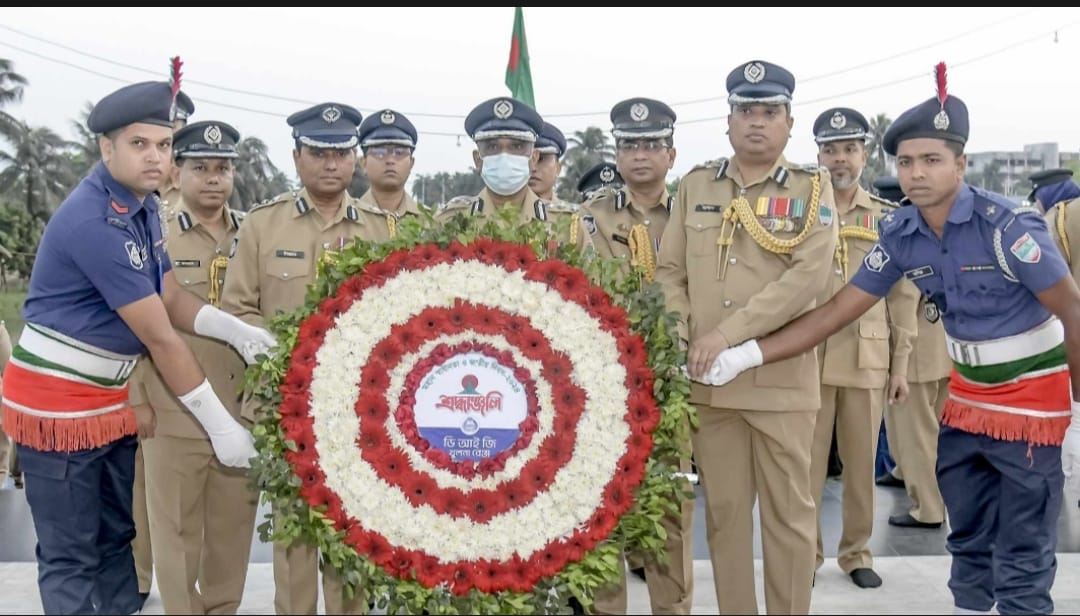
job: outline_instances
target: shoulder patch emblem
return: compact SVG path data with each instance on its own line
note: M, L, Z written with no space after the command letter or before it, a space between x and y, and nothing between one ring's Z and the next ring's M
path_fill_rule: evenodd
M124 246L128 256L131 267L136 270L142 270L144 266L144 262L141 251L135 241L127 241Z
M880 244L875 244L874 246L864 259L864 265L867 269L876 273L880 273L889 261L890 257Z
M819 207L818 217L821 225L824 226L829 226L832 224L834 217L833 209L826 204L822 203Z
M1024 233L1021 237L1017 239L1009 250L1022 262L1032 264L1037 263L1041 260L1041 249L1038 243L1031 237L1029 233Z

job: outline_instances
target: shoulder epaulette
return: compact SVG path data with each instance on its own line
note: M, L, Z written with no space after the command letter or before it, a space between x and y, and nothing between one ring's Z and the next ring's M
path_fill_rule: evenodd
M708 170L711 172L715 173L714 178L717 179L721 178L725 173L730 163L728 158L723 157L700 163L692 167L688 174L703 170Z
M248 212L249 214L259 210L263 209L282 203L293 201L296 199L298 193L291 191L289 191L263 201L251 208Z
M438 207L439 211L450 210L462 209L467 207L471 207L473 202L476 198L472 196L461 195L453 198Z

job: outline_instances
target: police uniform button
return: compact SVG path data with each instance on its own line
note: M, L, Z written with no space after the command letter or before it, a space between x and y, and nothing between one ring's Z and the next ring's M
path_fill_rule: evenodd
M644 222L645 225L648 226L651 224L651 220L646 219Z
M702 224L701 223L697 223L695 227L699 229L702 228Z
M737 223L735 228L741 230L743 227L744 226L740 223Z
M729 307L732 305L732 301L730 300L724 300L723 302L723 306L725 307Z
M329 249L331 244L328 242L324 242L323 244L323 248L325 249Z
M846 226L846 222L844 221L840 221L840 226Z
M835 274L839 276L842 275L842 270L840 269L836 269L835 272Z
M737 263L737 258L733 257L729 259L729 264L734 265Z
M185 279L184 282L185 285L190 284L190 281L187 279Z
M287 273L282 273L282 278L288 278L288 273L286 272Z

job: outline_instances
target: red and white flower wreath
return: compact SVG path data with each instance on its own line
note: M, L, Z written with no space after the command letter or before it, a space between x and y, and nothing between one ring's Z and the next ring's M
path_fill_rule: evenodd
M651 432L660 418L644 341L631 330L625 312L579 270L557 260L539 260L528 246L481 238L467 245L454 242L445 249L429 244L394 252L348 279L301 324L282 389L281 422L285 436L297 445L285 456L302 482L300 493L311 507L326 506L326 517L344 534L346 542L389 574L433 588L445 584L455 594L531 590L541 578L553 576L605 539L631 505L652 448ZM529 407L515 444L499 455L479 463L456 461L421 437L414 421L415 391L420 379L443 360L463 352L480 353L511 369L525 389Z

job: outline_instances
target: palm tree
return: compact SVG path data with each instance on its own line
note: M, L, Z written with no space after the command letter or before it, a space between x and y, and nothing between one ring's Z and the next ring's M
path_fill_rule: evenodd
M865 189L869 190L873 180L884 175L891 175L886 154L882 144L885 133L893 121L884 114L880 113L870 119L870 136L866 146L869 153L868 161L859 182Z
M577 196L576 185L578 181L589 168L602 161L613 161L615 157L615 148L610 140L608 132L598 127L589 127L582 131L575 131L568 139L568 148L563 160L563 171L557 185L557 194L560 198L568 200L575 200Z
M0 150L0 194L5 193L19 195L27 212L39 220L47 220L51 212L60 202L74 183L75 178L67 155L72 145L47 127L32 128L20 121L15 120L3 128L2 134L12 146L10 151Z
M236 169L233 195L230 199L230 205L236 209L247 210L256 204L290 189L289 182L283 173L277 169L269 157L266 143L256 137L246 137L237 146L239 156L235 161Z
M28 85L28 80L21 75L15 72L13 68L14 64L11 60L0 58L0 108L10 103L21 101L24 93L25 86ZM8 114L0 109L0 122L7 124L16 121Z
M93 102L85 101L78 120L71 120L70 125L78 139L72 143L73 171L78 178L86 175L89 171L101 158L97 136L88 129L87 120L94 106Z

